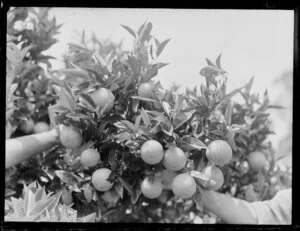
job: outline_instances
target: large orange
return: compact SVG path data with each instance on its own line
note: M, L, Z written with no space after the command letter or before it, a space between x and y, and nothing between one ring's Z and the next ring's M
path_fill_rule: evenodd
M255 171L258 171L263 170L267 163L267 160L265 156L262 152L256 151L251 153L250 153L248 157L248 162L251 169Z
M95 171L92 176L92 183L95 189L99 191L103 191L104 192L109 190L113 187L113 183L112 183L108 181L107 180L110 175L112 171L110 169L104 168L102 168Z
M185 167L185 166L187 162L187 157L186 155L180 148L176 147L172 147L167 150L166 150L163 162L165 168L169 170L176 171L180 170Z
M83 140L83 139L80 133L75 127L69 126L61 126L60 133L60 138L61 144L65 147L69 149L73 149L78 147L82 144Z
M138 91L138 96L145 98L151 98L149 99L153 98L154 94L154 88L155 90L154 84L149 82L144 82L146 83L143 83L139 86Z
M193 196L195 194L196 190L196 183L193 177L190 175L186 173L183 173L178 175L173 179L172 186L172 190L175 195L182 198L189 198Z
M27 121L21 124L20 129L22 131L26 134L27 134L31 133L34 127L34 125L35 125L33 120L32 119L28 119Z
M100 155L98 151L94 149L89 148L89 149L84 150L81 154L80 159L81 164L86 167L92 167L97 165L100 159Z
M33 130L34 133L40 133L45 132L49 130L49 126L46 122L40 121L41 122L37 122L34 127Z
M147 176L143 181L141 185L141 191L144 196L150 199L158 198L161 195L162 191L162 184L160 180L156 179L152 182L152 180L151 182Z
M209 165L211 166L206 166L202 171L202 173L209 177L209 179L215 181L215 184L210 186L209 185L205 186L207 189L212 190L217 190L221 188L224 183L224 176L220 168L217 167L213 165Z
M152 165L158 163L163 159L164 153L162 145L157 141L155 140L147 140L141 147L141 157L143 160L145 162Z
M93 94L91 96L97 106L100 106L100 110L105 107L104 113L108 112L113 108L114 104L115 98L113 94L109 89L104 88L100 88L93 92Z
M214 164L220 166L222 166L229 163L232 158L232 150L228 143L226 141L222 140L213 140L208 146L206 153L206 155L209 161Z

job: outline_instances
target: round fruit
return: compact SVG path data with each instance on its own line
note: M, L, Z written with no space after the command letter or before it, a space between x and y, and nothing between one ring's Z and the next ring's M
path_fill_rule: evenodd
M228 143L226 141L220 140L215 140L210 143L206 152L207 159L212 163L219 166L222 166L229 163L229 162L232 158L232 150Z
M92 98L97 106L100 106L100 110L105 107L104 113L108 112L113 108L114 104L115 98L113 94L109 89L103 88L98 88L92 95L91 94Z
M95 189L99 191L106 191L110 190L113 186L113 183L112 183L108 181L107 180L110 175L112 171L110 169L104 168L102 168L95 171L92 176L92 183Z
M82 144L83 140L82 136L81 135L77 129L73 127L62 126L60 132L60 140L62 145L67 148L72 149L79 147Z
M34 127L34 121L32 119L28 119L26 122L21 124L20 129L22 131L26 134L27 134L31 133Z
M154 94L154 88L155 88L153 83L148 82L144 82L146 83L143 83L139 86L138 91L138 96L145 98L153 98Z
M175 195L182 198L189 198L193 196L196 191L196 183L193 177L190 175L186 173L182 173L182 174L177 175L174 179L172 183L172 190Z
M248 162L251 169L255 171L259 171L263 169L266 165L267 164L267 160L265 156L262 152L256 151L251 153L250 153L248 157Z
M209 179L215 181L215 184L211 185L204 186L209 190L217 190L221 188L224 182L224 176L222 172L218 167L212 165L210 166L206 166L202 171L202 173L209 177Z
M68 205L72 204L73 200L72 194L66 189L63 189L61 197L63 203L67 205Z
M144 196L150 199L158 198L161 195L162 191L162 182L161 184L160 180L155 179L153 182L148 179L150 178L146 177L143 181L141 185L141 191Z
M92 148L84 150L81 154L80 161L83 166L88 167L92 167L96 166L100 159L100 155L98 151Z
M185 166L187 162L187 157L186 155L180 148L176 147L172 147L167 150L166 150L164 158L163 163L166 169L174 171L176 171L180 170L185 167Z
M103 200L109 203L113 203L115 200L115 199L111 191L106 191L101 197Z
M49 125L45 122L37 122L34 127L33 130L34 133L40 133L45 132L49 130Z
M171 171L166 169L162 171L161 181L163 186L163 189L167 189L171 190L172 189L172 185L173 179L178 175L173 171Z
M141 147L141 157L143 160L145 162L149 164L156 164L160 162L163 159L164 153L162 145L157 141L155 140L147 140Z

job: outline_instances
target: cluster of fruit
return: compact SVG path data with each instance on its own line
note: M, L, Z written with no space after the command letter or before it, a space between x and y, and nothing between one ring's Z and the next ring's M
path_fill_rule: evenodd
M28 120L20 125L20 130L26 134L35 133L35 134L44 132L48 131L50 127L49 124L43 121L40 121L35 123L33 120L34 119L29 118Z

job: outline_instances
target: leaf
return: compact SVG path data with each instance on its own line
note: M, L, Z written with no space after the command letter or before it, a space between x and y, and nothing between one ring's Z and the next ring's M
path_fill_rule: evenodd
M140 39L141 43L145 43L143 42L145 41L149 38L152 28L152 23L150 22L144 27L143 28L140 34Z
M60 104L60 105L65 107L69 109L74 109L75 105L74 104L73 98L65 89L61 87L60 92L58 104Z
M80 121L80 119L90 119L90 117L84 114L80 113L75 113L72 112L67 114L66 113L66 117L70 118L76 121Z
M134 38L136 38L136 34L130 27L123 25L121 25L124 29L128 31Z
M216 182L208 176L205 174L201 172L197 171L191 171L190 174L192 176L195 178L196 178L202 181L202 183L212 185L216 184Z
M93 214L90 214L82 218L82 222L88 223L89 222L95 222L96 217L96 213L91 213Z
M171 106L169 105L170 104L165 101L162 101L161 104L165 112L168 116L170 116L171 108Z
M119 183L115 184L115 188L114 186L115 191L120 198L123 199L124 190L123 186Z
M234 137L235 135L235 133L230 130L228 130L226 134L227 141L231 147L233 151L237 151L237 148Z
M248 83L247 83L245 87L247 94L251 93L250 92L250 90L254 81L254 76L252 76Z
M207 58L206 57L206 61L209 66L211 66L215 67L215 64Z
M220 59L221 60L222 53L217 57L216 62L216 64L219 69L223 69L221 67Z
M151 125L151 123L150 119L148 115L145 111L143 107L141 110L141 113L142 119L145 125Z
M230 127L231 131L235 133L240 133L244 131L248 128L246 124L240 125L236 124L232 124Z
M266 109L286 109L288 108L278 105L270 105L266 106Z
M196 205L196 209L201 212L205 211L204 210L203 202L203 198L200 192L197 190L193 197L193 201L194 201Z
M120 177L119 176L118 180L121 184L130 194L131 195L135 194L134 193L132 188L125 180Z
M132 204L136 204L138 200L139 199L141 194L141 190L137 189L138 190L135 190L134 194L131 195L131 200Z
M142 117L141 115L138 115L135 120L135 126L137 130L139 128Z
M168 39L164 41L158 46L156 54L157 54L157 58L159 56L167 44L171 39Z
M231 125L232 109L232 104L230 100L227 105L225 113L225 117L226 125L230 126Z
M146 82L150 80L158 74L158 67L153 67L153 66L152 64L151 68L147 69L146 73L143 75L143 82Z
M91 202L93 195L92 186L91 188L90 184L84 184L83 187L84 194L85 198L89 204Z
M63 69L59 71L60 73L65 74L65 75L75 79L77 78L81 78L86 80L89 79L90 79L90 77L86 71L81 69Z
M86 101L94 108L96 108L96 105L94 101L90 95L84 93L80 93L80 95L79 96Z
M134 74L136 80L138 80L139 74L140 76L141 68L141 62L138 60L133 56L129 56L128 58L128 62Z
M71 185L72 186L78 183L79 183L78 179L72 174L68 172L61 170L56 170L55 173L62 181L68 185Z
M146 101L150 102L159 103L157 100L146 98L141 97L137 96L132 96L133 99L138 99L139 100Z

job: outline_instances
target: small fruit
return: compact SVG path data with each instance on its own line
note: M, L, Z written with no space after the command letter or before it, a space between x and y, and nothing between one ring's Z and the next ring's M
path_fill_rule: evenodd
M189 198L193 196L196 191L196 183L193 177L190 175L186 173L182 173L182 174L177 175L174 179L172 183L172 190L175 195L182 198Z
M224 182L224 176L220 168L219 168L215 166L211 165L212 166L206 166L202 171L202 173L206 175L209 179L215 181L215 184L211 185L204 186L209 190L217 190L221 188Z
M40 133L45 132L49 130L49 125L45 122L40 121L42 122L37 122L34 127L33 130L34 133Z
M81 135L78 130L74 127L68 126L62 126L60 132L60 138L61 144L65 147L69 149L73 149L78 147L82 144L83 140L83 139Z
M167 150L166 150L164 158L163 163L166 169L174 171L176 171L180 170L185 167L185 166L187 162L187 157L186 155L180 148L176 147L172 147Z
M112 171L110 169L104 168L102 168L95 171L92 176L92 183L95 189L99 191L106 191L110 190L113 186L113 183L112 183L108 181L107 180L110 175Z
M162 184L160 180L156 179L152 182L152 180L151 182L147 176L143 181L141 185L141 191L144 196L150 199L158 198L161 195L162 191Z
M93 92L93 94L91 96L97 106L100 106L100 110L105 107L104 112L104 113L108 112L113 108L114 104L115 98L113 94L109 89L104 88L100 88Z
M251 153L250 153L248 157L248 162L251 169L255 171L259 171L263 169L266 165L267 164L267 160L265 156L262 152L256 151Z
M71 192L70 193L67 189L63 189L62 192L61 198L63 203L67 205L69 205L73 203L73 198Z
M163 186L163 189L167 189L171 190L172 189L172 185L173 179L179 174L177 174L173 171L165 169L165 170L162 171L161 181Z
M212 163L219 166L222 166L229 163L229 162L232 158L232 150L228 143L226 141L222 140L213 140L208 146L208 148L206 152L207 159Z
M84 150L81 154L80 159L81 164L86 167L92 167L96 166L100 159L100 154L97 150L89 148L89 149Z
M143 160L145 162L152 165L159 163L163 158L164 154L163 148L161 144L158 141L154 140L147 140L141 147L141 157Z
M115 201L115 197L114 197L112 192L111 191L108 191L104 192L104 193L101 197L103 200L109 203L113 203Z
M139 86L138 91L138 96L145 98L151 98L149 99L153 98L154 94L154 90L155 88L154 84L149 82L144 82L146 83L143 83Z
M20 129L20 130L26 134L27 134L31 133L34 127L34 125L35 125L33 120L32 119L28 119L27 121L21 124Z

